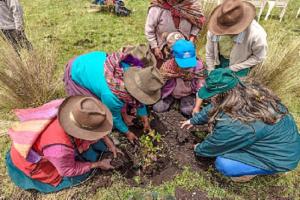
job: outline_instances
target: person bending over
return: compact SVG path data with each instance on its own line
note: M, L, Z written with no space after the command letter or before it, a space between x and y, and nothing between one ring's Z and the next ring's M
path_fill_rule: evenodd
M297 167L300 157L300 136L295 122L288 110L281 102L279 98L271 91L265 87L255 82L241 82L234 72L229 69L220 68L211 72L206 80L206 85L198 91L199 98L211 100L211 104L204 108L192 118L182 123L182 128L186 127L189 128L194 125L199 125L208 124L210 133L202 143L196 144L194 148L196 156L207 157L216 157L215 165L217 170L224 175L228 176L237 181L247 181L257 175L266 175L290 171Z

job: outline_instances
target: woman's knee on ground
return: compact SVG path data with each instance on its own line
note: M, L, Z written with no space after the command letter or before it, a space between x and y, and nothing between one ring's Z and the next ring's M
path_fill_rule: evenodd
M172 102L167 101L163 100L158 101L156 104L153 105L153 110L158 113L164 112L168 111L172 103Z
M222 157L218 156L215 162L215 166L217 170L225 176L233 177L237 175L235 172L235 169L231 162L228 162L229 160Z

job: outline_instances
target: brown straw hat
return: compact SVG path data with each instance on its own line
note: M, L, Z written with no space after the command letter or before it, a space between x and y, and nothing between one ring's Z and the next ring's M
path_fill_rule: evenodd
M244 31L251 23L255 17L256 13L255 7L251 4L251 3L239 0L225 0L225 1L214 9L210 17L208 24L208 30L214 34L217 35L233 35L238 34Z
M150 47L144 44L140 44L136 46L128 46L123 48L122 51L123 52L127 54L130 54L136 58L137 58L143 62L145 68L146 67L150 67L155 66L157 65L157 61L155 55L151 52Z
M128 92L136 99L140 102L146 105L150 105L156 103L161 97L161 89L165 83L162 76L156 67L139 68L135 67L131 67L125 72L124 76L124 80L125 86Z
M108 108L97 99L93 97L79 96L72 96L67 98L66 98L59 108L58 117L60 123L63 128L67 134L80 139L93 141L94 140L98 140L110 133L112 129L113 125L112 115Z

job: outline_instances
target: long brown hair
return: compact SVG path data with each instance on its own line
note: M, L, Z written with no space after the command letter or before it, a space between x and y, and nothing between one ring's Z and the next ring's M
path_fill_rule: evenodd
M218 116L221 112L226 114L233 119L239 120L245 123L252 122L258 120L260 120L267 124L274 124L286 114L288 113L288 109L280 109L281 101L279 97L277 96L270 90L261 84L249 80L243 84L245 85L239 85L233 89L229 91L215 96L211 98L211 102L213 107L209 114L209 120L208 124L210 130L212 130Z

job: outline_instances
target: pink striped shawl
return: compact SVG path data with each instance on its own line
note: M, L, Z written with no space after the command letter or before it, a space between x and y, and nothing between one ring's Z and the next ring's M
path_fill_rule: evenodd
M33 145L39 136L43 131L49 124L57 115L59 106L60 106L64 99L57 99L59 100L54 100L39 107L35 108L22 109L18 109L14 110L14 112L20 121L12 126L8 131L8 133L16 150L26 159Z

